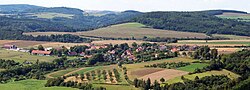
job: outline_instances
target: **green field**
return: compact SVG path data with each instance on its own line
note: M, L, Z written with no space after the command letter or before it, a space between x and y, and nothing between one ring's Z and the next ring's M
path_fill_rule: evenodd
M0 59L14 60L18 62L22 63L26 60L30 62L36 62L38 60L42 62L44 62L42 61L48 62L52 61L58 57L54 56L45 56L31 55L28 53L23 52L13 51L8 50L0 49Z
M0 84L0 90L77 90L77 89L65 87L44 87L44 86L46 82L46 80L38 80L28 79L30 80L25 80L13 82L10 82L6 84Z
M44 12L46 13L37 13L32 15L32 16L36 16L38 18L42 18L51 19L57 17L61 17L68 18L72 19L74 15L69 14L57 13L48 13Z
M207 41L209 42L178 42L178 44L225 44L223 45L228 44L240 44L249 45L250 43L250 42L244 42L230 41L225 41L227 42L223 41L217 42L213 42Z
M189 80L194 80L197 75L200 79L201 78L206 76L217 75L226 75L231 79L236 79L241 76L230 71L224 69L220 71L214 71L216 70L212 71L208 71L203 73L198 73L190 75L184 75L184 78L191 79ZM167 81L166 83L171 84L179 82L183 82L184 81L180 78L182 77L176 77L176 78L168 80Z
M202 69L204 67L209 65L210 64L202 63L191 63L193 64L183 67L177 68L177 70L180 70L190 72L194 72L196 68L197 70L197 68Z
M74 73L81 74L94 70L100 68L98 67L87 67L82 70L81 70Z

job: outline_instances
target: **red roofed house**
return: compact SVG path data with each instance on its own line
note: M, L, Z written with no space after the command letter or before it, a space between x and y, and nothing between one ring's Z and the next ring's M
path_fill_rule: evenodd
M45 51L37 50L33 50L31 53L31 54L36 55L44 55L48 56L51 55L51 51Z
M1 48L10 49L17 49L17 46L15 45L11 45L7 44L5 45Z
M71 56L77 56L79 54L76 52L68 52L68 55Z

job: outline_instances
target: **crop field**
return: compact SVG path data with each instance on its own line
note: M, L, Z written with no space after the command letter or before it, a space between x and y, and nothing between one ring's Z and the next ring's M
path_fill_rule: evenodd
M44 87L44 86L46 82L46 80L39 80L27 79L29 80L24 80L20 81L12 82L5 84L0 84L0 89L3 90L77 90L77 89L65 87Z
M35 35L33 36L42 35L60 34L70 34L82 36L92 36L103 37L120 38L133 38L131 37L138 38L143 38L144 36L151 37L162 37L179 38L188 38L186 37L192 38L196 37L197 38L205 38L207 37L205 34L199 33L182 32L167 30L163 30L148 28L142 28L145 26L139 23L126 23L124 24L115 25L103 28L97 29L97 30L81 32L72 33L64 32L36 32L24 33L27 35Z
M201 73L194 74L188 75L183 75L185 79L186 78L192 80L194 80L197 75L200 79L201 78L206 76L217 75L226 75L231 79L236 79L241 76L234 73L224 69L220 71L214 71L216 70L210 71L209 71ZM182 78L181 80L181 75L180 77L177 77L173 79L171 79L167 81L165 82L169 84L180 82L183 82Z
M140 79L147 80L149 77L151 80L152 81L156 81L154 80L160 81L161 78L165 78L163 79L167 80L180 76L186 75L189 73L184 71L171 69L166 69L161 71L160 71L149 74L146 75L139 78Z
M208 66L208 64L202 63L191 63L193 64L183 67L177 68L177 70L180 70L190 72L194 72L196 68L197 70L197 68L201 69L206 66Z
M32 16L36 16L38 18L42 18L51 19L57 17L61 17L68 18L72 19L74 15L69 14L57 13L37 13L30 15Z
M15 60L15 61L23 63L23 62L27 60L27 61L32 62L36 62L38 60L42 62L44 61L45 62L50 62L57 58L56 56L45 56L31 55L28 53L15 51L7 50L0 49L0 58L2 59L11 60Z
M148 42L146 41L132 40L103 40L99 41L96 41L90 42L96 45L110 44L116 45L114 44L120 44L127 43L128 45L132 45L133 42L134 44L134 42L138 44L144 43Z
M50 73L46 75L45 76L49 78L54 78L64 76L64 75L77 69L78 68L69 68L69 69L57 71L52 73Z

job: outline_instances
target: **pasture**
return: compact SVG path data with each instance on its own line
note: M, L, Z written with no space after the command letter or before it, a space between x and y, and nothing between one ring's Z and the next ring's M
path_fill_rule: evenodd
M237 79L237 78L241 76L239 75L224 69L220 71L212 70L214 71L209 71L201 73L199 73L188 75L183 75L183 77L189 79L190 80L194 80L197 75L200 79L201 78L206 76L217 75L225 75L229 77L231 79ZM179 82L183 82L182 78L181 80L181 75L180 77L177 77L173 79L167 80L166 83L170 84Z
M139 88L135 88L134 86L124 85L119 85L105 84L93 84L94 87L100 87L100 86L104 87L108 90L142 90Z
M10 82L6 84L0 84L0 89L3 90L77 90L77 89L65 87L44 87L44 86L46 82L46 80L39 80L27 79L29 80L24 80L20 81Z
M29 53L16 51L6 50L0 49L0 58L3 59L10 60L14 60L18 62L22 63L27 60L29 62L36 62L38 60L41 62L50 62L59 57L53 56L46 56L30 55Z
M229 38L231 40L243 40L250 39L250 37L246 36L243 36L231 35L218 34L214 34L211 36L221 38Z
M138 38L142 38L145 36L149 37L153 37L176 38L195 38L193 37L200 38L204 38L208 37L204 34L200 33L182 32L168 30L164 30L148 28L142 28L145 26L139 23L125 23L123 24L115 25L107 27L94 30L90 31L80 32L71 33L67 32L36 32L24 33L27 35L35 35L33 36L42 35L60 34L71 34L81 36L93 36L102 37L119 38L133 38L131 37Z

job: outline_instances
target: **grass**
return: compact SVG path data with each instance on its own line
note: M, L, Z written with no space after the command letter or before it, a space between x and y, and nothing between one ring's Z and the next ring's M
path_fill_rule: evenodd
M206 66L208 66L208 64L204 63L192 63L192 64L187 66L178 68L177 70L180 70L190 72L194 72L196 68L197 70L197 68L201 69Z
M100 87L100 86L104 87L108 90L140 90L140 88L135 88L134 86L120 85L116 85L102 84L95 84L92 86L96 87Z
M145 26L145 25L138 23L125 23L123 24L115 25L90 31L80 32L71 33L67 32L36 32L24 33L27 35L35 35L35 36L39 35L43 35L60 34L70 34L82 36L93 36L104 37L121 38L132 38L130 37L139 38L143 38L144 36L151 37L160 37L181 38L185 38L189 37L190 38L194 37L199 38L205 38L207 37L205 34L199 33L183 32L167 30L163 30L148 28L141 28Z
M13 51L8 50L0 49L0 57L1 59L14 60L21 63L25 61L26 60L30 62L36 62L38 60L42 62L45 61L43 62L48 62L52 61L58 57L52 56L45 56L31 55L28 53L23 52Z
M236 79L241 76L230 71L224 69L220 71L214 71L216 70L212 71L209 71L201 73L198 73L190 75L184 75L184 78L191 79L189 80L194 80L197 75L200 79L201 78L206 76L217 75L226 75L231 79ZM176 78L168 80L166 83L171 84L179 82L183 82L184 81L180 78L182 77L176 77Z
M55 13L38 13L31 15L33 16L37 16L35 17L41 18L52 19L56 17L61 17L68 18L72 19L74 15L69 14Z
M65 87L44 87L44 85L46 82L46 80L39 80L30 79L26 80L18 81L14 82L10 82L6 84L0 84L0 89L3 90L77 90L77 89Z
M177 42L180 44L240 44L249 45L250 43L248 42L240 42L230 41L224 42L226 41L215 42L211 42L207 41L209 42Z

